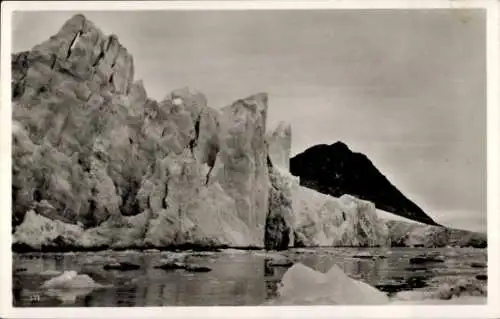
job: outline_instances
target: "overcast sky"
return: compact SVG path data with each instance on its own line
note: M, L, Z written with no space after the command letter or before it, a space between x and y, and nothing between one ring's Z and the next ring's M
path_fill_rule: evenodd
M188 86L206 93L210 106L217 108L224 106L239 98L260 92L269 93L268 127L272 129L281 119L292 124L292 153L296 154L315 144L343 141L354 151L365 153L384 174L405 194L439 222L458 228L486 231L485 178L486 89L485 12L481 10L429 10L412 10L244 11L188 12L81 12L107 34L114 33L134 57L136 79L143 79L149 97L161 99L172 89ZM27 50L54 34L74 12L15 13L13 21L13 51Z

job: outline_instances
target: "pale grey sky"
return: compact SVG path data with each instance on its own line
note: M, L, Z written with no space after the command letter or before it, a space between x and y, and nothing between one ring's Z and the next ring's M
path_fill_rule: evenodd
M81 12L106 33L114 33L134 57L136 79L143 79L149 97L161 99L172 89L189 86L205 93L211 106L216 108L226 105L239 98L260 92L269 93L269 111L268 126L272 129L281 119L292 124L292 153L296 154L313 145L343 140L352 150L365 153L384 174L405 194L439 222L458 228L486 231L485 179L486 147L486 87L485 12L481 10L401 10L245 11ZM76 12L24 12L13 15L13 51L26 50L57 32L64 22Z

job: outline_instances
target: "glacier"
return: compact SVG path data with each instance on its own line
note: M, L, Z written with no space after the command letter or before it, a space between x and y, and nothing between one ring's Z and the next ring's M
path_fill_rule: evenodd
M238 100L222 108L211 108L205 95L188 87L173 90L160 101L150 99L141 80L134 79L134 59L115 35L107 35L82 15L75 15L65 23L55 35L27 51L12 54L12 147L13 249L18 250L91 250L113 248L137 248L144 249L182 247L261 247L278 250L294 247L335 246L363 247L386 246L486 245L485 237L440 227L385 220L379 217L373 203L345 194L340 197L326 195L300 185L300 180L290 173L292 128L283 121L272 131L267 131L268 94L258 93Z

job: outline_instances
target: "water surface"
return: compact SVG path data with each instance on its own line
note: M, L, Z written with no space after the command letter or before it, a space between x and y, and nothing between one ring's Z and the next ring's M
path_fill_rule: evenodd
M282 255L322 272L327 272L335 263L349 275L385 291L390 295L402 290L417 289L433 290L452 277L473 277L486 273L486 269L470 267L473 262L486 262L486 249L458 248L429 249L421 248L364 249L348 248L316 248L312 249L294 249L279 253L267 253L263 251L247 251L195 252L187 253L186 262L210 267L213 271L204 273L192 273L182 270L168 271L154 268L162 258L176 256L180 253L164 251L115 251L60 253L35 253L13 254L13 281L14 307L44 307L65 306L76 307L181 306L233 306L240 305L251 306L260 305L276 297L278 285L287 267L270 267L266 261L277 255ZM54 276L54 271L64 272L69 270L87 274L99 283L109 285L105 288L61 291L49 291L40 288L41 284ZM409 259L421 253L437 252L445 257L445 262L411 266ZM129 271L104 270L103 266L112 261L127 261L140 265L140 269ZM372 259L355 257L360 251L385 257Z

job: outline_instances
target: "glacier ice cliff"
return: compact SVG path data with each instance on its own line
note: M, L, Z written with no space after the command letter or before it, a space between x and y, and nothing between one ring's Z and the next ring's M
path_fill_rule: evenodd
M389 238L391 246L400 247L444 247L448 246L486 248L487 244L487 238L486 234L464 230L408 222L391 220L385 221L389 231Z
M322 194L314 190L301 186L298 178L288 172L291 143L291 127L285 123L280 123L276 130L267 136L269 152L268 164L269 168L270 188L269 214L267 218L266 237L266 249L285 249L291 246L349 246L362 247L385 246L389 245L388 231L384 222L378 218L374 205L369 202L347 195L337 198Z
M81 15L75 15L65 23L57 34L28 51L12 55L13 149L13 181L12 185L14 242L37 248L42 246L111 247L159 247L184 244L249 246L262 244L268 205L267 147L265 141L267 94L258 94L240 100L220 110L210 108L204 95L186 88L175 90L160 102L149 99L141 81L134 81L133 59L115 35L106 36L91 22Z
M358 199L349 195L345 195L340 198L322 194L314 190L301 186L299 178L292 175L287 169L289 160L281 154L290 154L291 129L281 122L274 132L268 136L271 189L270 213L268 217L270 225L277 225L274 233L284 244L279 248L284 249L288 246L345 246L364 247L389 246L388 230L384 221L378 218L375 207L372 203Z
M12 219L14 248L44 250L123 248L160 248L198 246L262 247L279 250L294 246L386 246L404 237L405 227L395 227L378 218L373 203L346 194L338 198L304 187L299 179L290 173L291 126L281 122L273 132L266 132L268 104L268 94L260 93L244 98L220 109L210 107L204 94L188 88L175 89L160 101L150 100L141 80L135 80L133 58L114 35L107 36L82 15L75 15L64 24L57 34L28 51L12 54Z
M361 200L349 195L344 195L338 198L322 194L302 186L296 187L293 195L295 216L295 246L343 246L364 247L389 246L388 231L385 223L376 216L375 208L373 204L369 202Z

